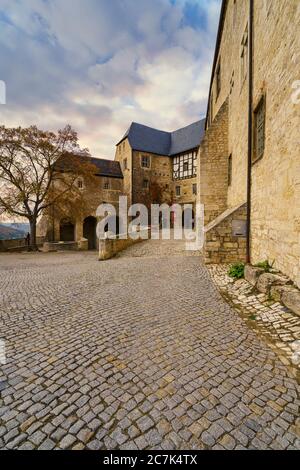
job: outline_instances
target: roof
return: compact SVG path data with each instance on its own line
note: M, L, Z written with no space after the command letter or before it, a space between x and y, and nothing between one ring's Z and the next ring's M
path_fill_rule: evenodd
M123 178L123 176L120 164L118 161L109 160L107 159L103 159L92 157L91 159L91 163L95 165L99 171L99 176L102 176L118 178Z
M143 151L160 155L165 155L170 156L178 154L197 147L200 145L204 134L205 119L202 119L187 126L173 132L168 132L156 129L137 123L133 122L125 134L117 145L127 137L133 150Z
M118 161L108 160L109 159L98 158L76 154L67 154L63 157L62 157L55 162L55 168L59 171L72 171L73 167L73 163L77 158L79 162L95 165L96 168L95 173L96 176L102 176L118 178L123 178L123 176L120 164Z

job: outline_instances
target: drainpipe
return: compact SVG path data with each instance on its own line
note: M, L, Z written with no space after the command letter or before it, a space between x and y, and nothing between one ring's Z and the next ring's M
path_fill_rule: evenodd
M252 151L253 117L253 22L254 2L253 0L249 0L249 51L248 80L249 84L248 95L248 147L247 182L247 234L246 255L246 259L247 263L251 263L251 239L250 241L251 233L251 180L252 158Z

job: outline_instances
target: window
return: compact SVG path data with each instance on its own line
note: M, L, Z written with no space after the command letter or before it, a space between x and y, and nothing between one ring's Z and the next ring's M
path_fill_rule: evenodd
M254 113L254 143L253 162L259 159L263 156L265 144L265 99L266 98L262 97Z
M237 13L237 9L236 0L234 0L233 5L233 18L232 16L233 24L233 30L235 29L236 23Z
M248 66L248 26L247 24L241 43L241 49L240 70L240 74L241 88L247 76Z
M125 141L123 141L123 152L125 149Z
M81 189L79 190L83 189L83 181L80 177L77 181L77 185L78 189Z
M220 93L221 89L221 65L219 60L219 63L217 67L216 76L216 101Z
M148 179L144 179L143 182L143 189L148 189L149 187L149 180Z
M121 146L120 144L118 148L119 152L120 154L121 152Z
M228 159L228 186L231 186L232 180L232 155L230 155Z
M213 121L213 92L211 92L210 102L209 109L209 125L210 123L210 126Z
M141 166L144 168L150 168L150 157L146 155L142 155L141 158Z
M127 159L126 157L123 161L123 169L126 170L127 168Z
M192 185L192 191L193 195L197 195L197 184L196 183Z
M230 83L230 94L232 94L234 86L234 71L233 71L231 76Z
M173 157L173 180L185 179L195 177L197 173L197 151L196 150L181 154Z
M176 196L180 196L181 194L181 187L180 186L176 186L175 191L176 189Z
M104 184L104 189L106 189L106 190L110 188L110 186L109 181L105 181Z

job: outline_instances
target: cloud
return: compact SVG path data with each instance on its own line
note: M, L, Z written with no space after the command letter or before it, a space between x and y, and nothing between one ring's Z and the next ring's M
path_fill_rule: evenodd
M171 130L188 124L205 114L211 66L221 0L119 0L31 0L0 0L0 79L7 83L7 105L0 108L2 122L7 126L36 124L42 128L56 129L70 123L78 132L81 145L89 147L93 155L113 158L115 144L133 120L167 130Z

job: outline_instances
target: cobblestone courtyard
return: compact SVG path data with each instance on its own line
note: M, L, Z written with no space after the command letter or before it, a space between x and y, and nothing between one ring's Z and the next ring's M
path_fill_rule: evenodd
M10 254L0 255L0 337L6 341L7 361L0 371L0 447L26 449L84 449L186 449L219 448L295 449L300 447L296 423L298 412L297 383L293 375L223 299L211 282L209 275L199 258L183 251L182 243L149 241L138 244L111 260L98 262L96 253Z

